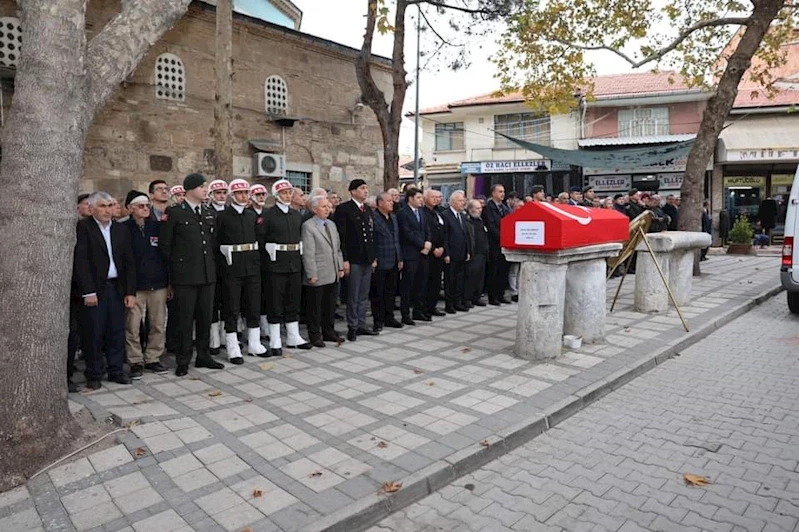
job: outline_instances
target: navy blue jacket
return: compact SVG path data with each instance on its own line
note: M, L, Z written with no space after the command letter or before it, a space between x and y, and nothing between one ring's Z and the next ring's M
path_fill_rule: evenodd
M456 217L452 210L448 208L441 215L444 221L446 228L446 242L445 244L446 254L453 261L465 261L471 253L468 229L466 225L468 222L465 215L461 215L463 223Z
M398 262L402 261L402 251L399 240L399 227L396 215L390 212L390 218L387 220L384 215L377 210L373 210L372 217L373 217L374 235L377 265L377 270L389 270L398 268Z
M402 251L403 261L417 261L421 260L421 251L426 241L430 241L430 230L421 207L419 211L421 222L417 221L416 217L411 207L407 205L397 213L397 219L399 227L399 238Z
M130 234L136 268L136 291L144 291L162 289L167 287L169 282L167 266L159 249L159 243L161 223L150 218L146 219L143 226L139 227L134 219L131 217L124 223Z

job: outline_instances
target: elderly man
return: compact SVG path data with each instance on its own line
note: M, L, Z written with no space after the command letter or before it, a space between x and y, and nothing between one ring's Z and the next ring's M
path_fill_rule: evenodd
M464 297L465 289L465 268L471 254L471 244L465 218L462 212L465 206L466 200L464 191L458 190L451 194L449 200L449 208L442 213L445 227L445 244L446 254L444 258L445 298L446 302L445 311L452 314L457 311L468 312L469 308Z
M666 198L666 204L662 208L663 212L670 218L667 229L671 231L678 231L679 213L679 209L677 206L677 199L674 194L669 194Z
M124 373L125 349L125 309L132 309L136 303L136 275L134 258L128 231L120 224L112 222L113 197L104 192L95 192L89 198L92 216L78 221L74 263L78 291L84 301L81 316L82 349L85 356L87 387L94 390L101 388L100 378L107 372L108 380L121 384L130 384L132 380Z
M373 330L380 331L385 326L402 329L403 325L394 318L394 303L399 273L403 269L402 254L399 239L399 228L396 216L393 212L393 201L391 195L387 192L382 192L376 195L377 209L373 212L374 232L375 237L377 266L372 276L371 297L371 305L374 324Z
M628 194L628 198L627 211L626 213L630 220L634 219L642 213L647 206L641 202L641 193L636 189L631 189Z
M308 209L306 207L306 196L304 192L301 188L297 187L293 187L292 191L292 195L290 205L291 208L297 211L304 217L309 213Z
M489 251L488 232L481 217L482 211L481 201L476 200L469 200L467 206L471 255L470 260L466 262L464 300L467 305L478 306L486 306L486 302L482 298L485 280L485 272Z
M333 214L340 203L340 197L338 193L334 191L328 191L328 199L330 203L331 207L331 215Z
M395 188L389 188L386 192L390 197L392 201L393 207L393 212L396 213L402 208L401 197L400 191Z
M325 347L324 340L339 343L345 341L334 329L337 280L344 276L344 263L338 231L336 226L329 218L331 207L326 195L311 196L310 207L315 215L302 224L303 264L303 283L306 289L306 316L309 339L312 346L321 348Z
M444 195L438 190L428 189L423 192L424 206L422 212L430 231L431 252L427 258L427 272L425 304L421 314L412 318L430 322L433 316L443 316L446 314L437 308L437 303L440 297L443 271L444 271L444 259L446 252L446 226L439 210Z

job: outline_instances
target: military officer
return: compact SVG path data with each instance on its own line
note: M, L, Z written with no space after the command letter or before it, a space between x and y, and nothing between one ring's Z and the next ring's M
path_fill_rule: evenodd
M222 275L223 257L217 253L215 257L217 269L217 275L214 299L212 320L210 334L210 346L211 354L218 355L220 351L221 342L225 328L225 324L222 320L222 310L223 302L222 285L223 287ZM212 213L217 214L224 210L227 202L229 187L226 181L220 179L212 180L208 187L208 199L212 209Z
M222 212L218 213L216 223L216 242L224 259L222 266L223 292L223 312L226 332L225 341L228 360L234 364L242 364L243 360L237 337L237 321L243 310L246 321L248 349L248 355L259 356L265 354L267 350L260 342L260 334L258 321L260 312L261 278L260 255L256 238L256 213L251 209L247 209L250 185L245 179L235 179L229 184L232 201Z
M276 204L263 212L263 233L265 241L261 260L266 261L267 297L267 317L269 328L270 348L267 356L282 356L282 346L280 332L280 322L286 323L287 339L287 348L310 349L312 345L300 336L298 319L302 280L301 241L302 216L299 212L290 208L293 191L293 186L288 180L282 179L272 185L272 194L276 200Z
M205 176L195 172L184 179L183 186L186 192L186 197L183 203L168 208L162 218L164 224L161 229L159 248L169 268L169 276L173 287L178 328L177 376L186 376L192 356L192 330L195 325L197 354L195 366L221 370L225 365L212 360L209 350L209 336L216 279L216 268L214 254L214 240L215 216L211 209L203 205L206 194Z
M265 229L263 216L267 192L266 187L260 184L253 184L250 188L250 206L247 208L254 212L256 216L256 228L255 226L256 237L261 253L261 284L260 307L260 333L262 338L268 338L268 334L267 305L266 300L268 293L268 287L266 277L266 271L267 265L263 247L265 243Z

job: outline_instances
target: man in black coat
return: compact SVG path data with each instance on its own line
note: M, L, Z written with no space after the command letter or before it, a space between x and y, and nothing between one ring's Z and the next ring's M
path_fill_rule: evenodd
M373 330L380 332L384 325L393 328L403 328L402 324L394 318L394 303L399 273L403 269L402 252L399 241L399 227L396 216L393 212L393 200L390 192L382 192L376 195L377 209L373 212L374 234L377 266L372 276L371 297L371 305L374 324Z
M107 369L108 380L120 384L130 384L131 380L124 372L125 352L125 309L136 305L136 275L134 258L128 231L122 225L112 222L113 197L104 192L94 192L89 199L92 209L92 216L78 221L74 263L78 291L83 301L80 324L83 352L85 356L87 387L95 390L101 387L100 379ZM106 369L103 358L103 349L105 353Z
M487 288L490 305L508 304L512 302L504 296L508 280L509 266L502 253L500 242L500 227L501 219L511 211L503 202L505 194L504 186L500 184L494 184L491 188L491 196L487 201L482 213L483 221L488 232L489 248L489 254Z
M248 182L242 179L234 179L229 186L233 201L221 212L217 215L215 236L217 245L224 259L222 266L223 298L223 311L225 326L225 344L229 362L239 365L243 363L237 333L238 320L243 311L247 328L248 354L254 356L262 356L268 351L260 342L259 318L260 314L261 276L260 256L256 234L257 217L254 211L247 208L250 187Z
M445 244L447 239L446 228L442 215L443 209L440 208L444 195L438 190L428 189L423 192L425 206L422 212L430 231L430 240L432 247L426 261L427 274L425 303L422 314L427 318L434 316L442 316L446 315L436 307L440 296L442 276L445 264L444 258L446 254Z
M442 213L446 229L446 239L445 244L446 254L444 258L445 293L446 305L445 309L447 313L453 314L457 311L468 312L469 308L464 297L465 291L465 275L466 265L471 256L471 245L469 237L469 232L463 211L466 201L465 193L459 190L452 193L449 200L449 208Z
M80 316L83 305L82 297L78 292L76 273L74 266L74 248L73 251L73 271L71 283L71 290L69 320L69 330L67 346L68 350L67 365L67 377L68 391L76 394L79 390L76 384L72 383L72 377L75 369L74 364L77 351L80 345ZM79 194L77 201L77 211L80 220L91 216L91 209L89 201L90 194Z
M670 231L678 231L679 213L679 209L676 205L676 198L673 194L669 194L666 198L666 204L662 207L662 211L670 218L667 228Z
M209 349L210 333L216 281L217 277L214 242L215 214L203 203L207 194L204 175L194 172L185 178L183 184L186 194L184 202L168 208L164 216L159 243L159 249L169 268L169 277L173 286L176 315L169 318L178 320L178 344L176 376L186 376L193 352L192 333L194 328L197 353L195 366L221 370L225 365L212 360Z
M376 265L372 209L365 203L369 192L368 186L363 179L353 179L350 183L348 189L351 195L351 200L340 204L335 212L334 218L340 238L344 262L345 275L347 275L347 307L348 341L355 341L360 334L370 336L379 334L365 326L365 321L370 289L372 272Z
M482 297L485 280L485 270L487 262L489 249L488 232L481 217L482 207L480 200L470 200L467 205L471 254L470 259L466 264L466 277L465 304L475 306L487 306Z
M427 278L426 266L428 256L432 248L430 240L430 229L423 217L423 196L421 191L415 188L409 188L406 192L406 205L397 214L399 237L404 266L400 286L402 323L406 325L416 325L414 320L431 321L431 318L423 313L425 306L425 286Z

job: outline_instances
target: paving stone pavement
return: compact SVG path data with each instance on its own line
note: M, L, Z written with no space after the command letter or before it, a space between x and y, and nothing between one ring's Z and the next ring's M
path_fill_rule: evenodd
M368 532L500 531L689 531L756 532L796 530L799 522L799 360L799 317L790 315L782 294L734 321L662 365L603 398L541 436L382 521ZM705 487L687 487L681 475L688 472L708 476L713 483Z
M109 385L96 392L71 396L71 409L88 408L98 420L113 415L121 424L138 423L121 434L113 447L55 467L19 488L0 495L0 531L49 530L137 531L218 530L288 531L319 528L319 523L346 513L377 493L383 482L407 480L448 459L452 464L515 426L524 425L580 391L687 337L674 311L657 316L632 312L633 280L628 278L618 309L609 316L607 342L567 352L554 363L536 364L513 358L516 305L481 308L437 320L432 324L385 331L378 336L264 361L246 356L247 364L216 372L192 369L189 378L149 375L132 386ZM601 504L594 499L636 483L630 503L646 499L645 487L659 489L668 481L651 473L683 444L680 432L656 454L621 456L611 471L599 471L600 451L623 449L633 453L644 445L647 432L631 431L630 443L602 448L603 435L584 439L601 448L588 454L575 449L543 468L496 475L490 488L474 477L475 489L468 496L490 494L485 505L449 501L450 490L463 491L463 481L432 496L443 505L435 510L447 523L460 514L474 526L495 530L496 518L508 528L523 519L549 519L556 525L574 514L584 520L605 509L609 524L617 503ZM778 258L718 256L703 264L705 275L695 280L695 302L683 310L694 331L714 322L719 316L778 286ZM687 511L657 517L669 522L705 526L708 510L690 505L695 500L685 495ZM757 479L745 478L729 489L747 504L766 496L753 487ZM738 448L770 461L765 450L748 448L766 439L759 431L750 440L737 434ZM705 446L719 441L713 436L728 430L703 425L692 438ZM773 507L747 506L736 515L753 521L764 520ZM622 432L630 422L614 418L607 437ZM620 484L601 489L601 475L616 475ZM563 474L578 484L555 485L548 478ZM730 353L741 353L743 336L736 334ZM720 451L735 468L741 455ZM648 503L673 504L677 494ZM576 465L568 461L579 454L590 458ZM533 500L538 505L532 514L521 514ZM542 483L555 492L543 500ZM577 499L580 507L557 506ZM393 500L412 495L401 489ZM618 279L607 287L610 300ZM706 384L695 381L698 394ZM411 509L398 516L415 517ZM784 382L775 388L786 394Z

